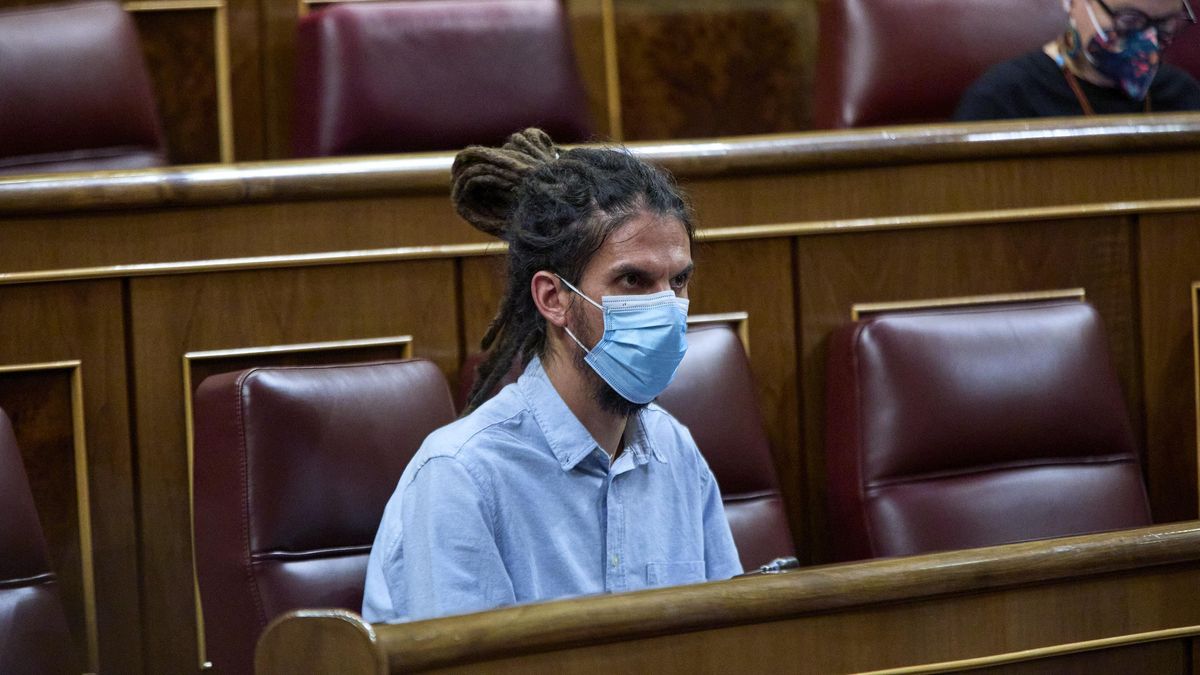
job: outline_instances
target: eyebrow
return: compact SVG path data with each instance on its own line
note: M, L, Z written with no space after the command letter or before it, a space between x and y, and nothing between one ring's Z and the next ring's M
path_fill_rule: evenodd
M612 270L612 276L619 277L629 274L635 275L641 278L649 278L651 275L647 270L632 263L622 263ZM693 272L695 265L693 260L687 264L682 270L671 275L673 277L683 275L689 275Z

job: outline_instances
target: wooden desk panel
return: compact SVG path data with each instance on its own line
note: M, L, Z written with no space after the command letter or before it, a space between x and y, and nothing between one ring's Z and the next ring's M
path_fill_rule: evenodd
M918 667L917 673L964 668L963 660L1010 671L1034 672L1074 664L1155 663L1154 672L1190 673L1187 644L1200 630L1200 567L1200 531L1194 523L805 570L790 573L613 596L582 598L406 624L366 626L347 613L325 615L304 612L276 621L259 643L256 671L263 674L323 672L335 664L346 673L426 672L579 673L604 671L671 673L772 672L823 673ZM1086 653L1095 648L1110 650L1098 656ZM362 664L361 670L346 670L348 664Z

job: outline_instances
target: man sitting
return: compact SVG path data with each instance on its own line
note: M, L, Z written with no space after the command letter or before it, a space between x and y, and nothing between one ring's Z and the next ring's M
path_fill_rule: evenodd
M955 121L1105 114L1129 114L1138 112L1200 110L1200 85L1187 73L1161 61L1161 53L1187 24L1196 22L1189 0L1062 0L1068 15L1067 31L1041 49L993 67L966 91L954 115Z
M621 150L557 148L543 132L527 129L498 149L472 147L458 154L453 167L453 198L459 213L474 226L508 243L508 289L482 344L490 353L480 368L466 416L430 435L405 471L385 511L369 560L362 615L370 622L394 622L482 610L508 604L727 578L742 572L717 485L686 428L651 401L667 387L684 354L693 229L687 205L668 175ZM529 362L519 380L488 400L488 395L518 355Z

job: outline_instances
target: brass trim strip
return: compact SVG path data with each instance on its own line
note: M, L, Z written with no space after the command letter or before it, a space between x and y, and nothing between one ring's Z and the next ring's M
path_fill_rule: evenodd
M235 158L234 132L232 102L231 65L227 8L223 1L215 12L213 17L214 43L214 56L216 75L218 126L220 157L222 163L232 163Z
M70 370L73 458L75 463L76 505L79 522L80 560L81 583L83 592L86 648L89 673L99 673L98 628L90 506L89 471L88 464L81 360L62 360L50 362L4 365L0 367L0 374L60 370Z
M755 225L704 229L696 233L697 241L720 241L776 237L809 236L877 231L1073 219L1100 216L1119 216L1188 211L1200 211L1200 199L1185 199L995 210L986 211ZM503 242L489 242L398 247L377 249L254 256L233 258L129 264L0 273L0 285L183 274L258 269L293 268L330 265L481 256L503 254L508 248Z
M862 672L858 675L909 675L954 672L1029 661L1110 648L1200 635L1200 624L1190 626L1180 627L1049 646L980 657L889 669Z
M601 0L601 10L606 96L610 139L615 142L624 141L623 122L621 103L619 68L615 19L615 10L613 0Z
M194 455L195 451L194 438L195 424L193 410L193 394L191 365L193 361L199 361L261 355L271 355L359 349L384 346L400 346L400 358L411 358L413 354L413 337L409 335L307 343L302 343L187 352L182 355L183 391L188 477L189 505L193 587L196 625L197 650L200 671L212 670L212 663L207 660L206 641L195 551Z
M1192 325L1194 391L1194 420L1197 432L1197 457L1200 462L1200 281L1194 281L1191 286ZM1198 463L1196 480L1200 481L1200 463Z
M503 253L508 249L504 243L478 243L403 247L348 251L276 255L204 260L103 266L58 270L0 273L0 285L75 280L86 280L119 277L135 277L231 271L311 267L341 264L358 264L407 260L480 256Z
M851 308L851 321L857 321L864 315L900 311L993 304L1041 301L1045 300L1068 299L1080 301L1086 300L1086 293L1084 288L1067 289L954 297L875 303L854 303Z
M124 10L130 12L177 11L210 9L215 10L223 9L225 5L224 0L128 0L121 5Z
M687 322L689 326L698 325L705 325L721 323L734 323L738 337L748 358L750 354L749 331L749 314L744 311L696 315L688 317Z

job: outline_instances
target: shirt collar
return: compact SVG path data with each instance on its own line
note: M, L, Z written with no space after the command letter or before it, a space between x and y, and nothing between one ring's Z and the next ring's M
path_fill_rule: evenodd
M599 448L595 440L565 403L549 379L539 357L533 357L519 379L517 384L549 446L564 471L572 470L586 457ZM650 442L645 430L644 416L647 410L643 409L631 416L626 431L625 451L630 453L636 465L640 466L646 463L651 455L660 462L666 461L660 451Z

